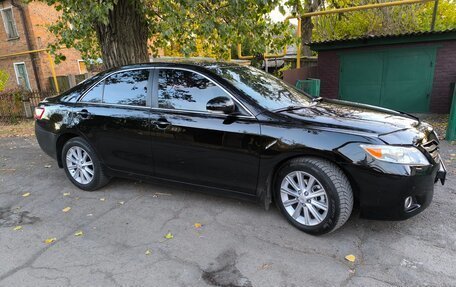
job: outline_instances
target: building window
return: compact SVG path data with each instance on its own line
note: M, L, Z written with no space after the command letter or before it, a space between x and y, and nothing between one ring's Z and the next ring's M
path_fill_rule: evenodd
M1 14L2 16L5 29L7 36L8 39L13 39L18 38L18 36L17 27L14 18L12 8L9 8L1 10Z
M14 68L18 85L23 87L26 89L31 90L30 82L29 79L25 64L26 63L22 62L20 63L14 63Z

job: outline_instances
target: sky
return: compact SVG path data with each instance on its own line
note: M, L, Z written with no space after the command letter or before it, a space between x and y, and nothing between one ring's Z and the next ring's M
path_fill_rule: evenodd
M284 20L286 16L288 16L290 14L287 8L288 7L285 7L286 13L287 11L286 15L282 15L280 12L278 7L277 7L272 11L271 11L270 15L273 22L280 22Z

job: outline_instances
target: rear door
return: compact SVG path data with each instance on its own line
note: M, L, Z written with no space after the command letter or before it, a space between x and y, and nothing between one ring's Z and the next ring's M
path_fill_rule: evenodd
M75 120L80 131L94 148L101 159L108 167L118 170L149 175L153 175L152 159L150 137L150 96L152 72L148 69L137 69L135 70L121 71L110 75L100 82L87 93L83 97L77 104L75 108Z
M260 127L256 119L251 115L237 102L237 109L240 115L234 116L212 113L206 110L206 103L213 98L221 96L232 97L229 93L207 77L191 70L163 68L155 72L156 78L153 99L153 106L151 118L153 125L151 131L156 176L163 178L244 193L255 194L259 167L259 157L260 147L258 143L260 136Z

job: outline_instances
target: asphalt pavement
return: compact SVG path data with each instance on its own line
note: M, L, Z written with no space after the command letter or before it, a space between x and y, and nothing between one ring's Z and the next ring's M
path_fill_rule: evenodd
M193 192L192 190L121 179L115 179L100 191L84 192L74 187L66 178L63 170L58 168L55 162L41 151L33 137L0 138L0 286L222 286L226 287L275 286L456 286L456 181L455 177L456 147L442 142L442 153L449 171L446 186L436 185L434 200L429 208L414 218L398 222L375 221L360 219L356 210L344 227L334 233L318 237L308 235L292 227L279 213L275 206L268 211L255 204ZM344 259L348 255L355 255L354 263Z

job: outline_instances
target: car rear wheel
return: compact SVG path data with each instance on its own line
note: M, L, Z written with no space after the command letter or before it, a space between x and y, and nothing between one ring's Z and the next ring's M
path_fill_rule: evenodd
M334 231L343 225L348 219L351 213L353 206L353 193L349 182L342 170L332 163L328 161L316 158L305 158L304 157L294 159L286 163L278 172L275 184L275 200L279 209L289 222L299 229L307 233L318 235Z
M104 172L97 156L88 143L80 137L75 137L66 142L62 150L62 161L65 172L70 181L80 189L88 191L93 191L98 189L107 184L109 180L109 178Z

